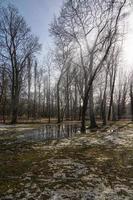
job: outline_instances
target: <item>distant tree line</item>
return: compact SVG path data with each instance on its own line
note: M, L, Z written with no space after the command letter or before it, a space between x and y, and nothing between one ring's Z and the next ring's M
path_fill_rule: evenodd
M48 52L43 64L38 61L37 54L40 50L41 46L38 41L38 38L33 36L23 17L19 15L18 11L15 7L10 5L6 8L0 8L0 19L0 116L4 123L7 120L16 123L18 119L35 120L45 118L50 122L52 118L57 119L58 124L64 120L81 120L82 130L84 133L86 119L90 119L90 127L93 128L97 127L97 119L102 121L103 125L106 125L108 120L119 120L125 118L131 118L133 121L133 71L126 75L120 68L121 62L121 52L123 36L123 32L122 23L127 15L125 7L129 5L126 0L119 1L93 0L67 0L63 5L59 16L54 18L49 30L51 35L54 39L54 48Z

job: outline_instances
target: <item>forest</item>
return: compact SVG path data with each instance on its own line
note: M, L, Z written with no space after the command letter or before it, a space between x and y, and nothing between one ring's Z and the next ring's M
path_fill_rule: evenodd
M49 34L53 42L41 60L40 56L43 44L40 43L39 37L34 35L30 27L15 5L11 4L4 6L0 3L0 164L0 199L46 199L61 200L66 199L99 200L131 200L133 196L132 180L133 132L133 67L128 66L123 57L124 41L127 33L128 19L132 12L132 2L128 0L65 0L62 4L59 14L53 16L48 28Z
M128 15L128 7L125 12L126 1L114 3L103 2L101 5L99 1L93 2L91 6L89 1L80 2L76 1L68 1L63 7L59 16L54 18L49 27L49 31L54 40L54 47L50 48L42 64L39 61L38 54L41 49L41 45L37 37L33 36L30 29L23 18L15 7L10 5L6 8L1 8L0 31L0 41L1 45L0 58L0 118L3 123L9 122L13 124L25 120L31 121L45 119L49 122L54 119L59 123L65 120L71 121L76 120L82 121L82 131L85 132L85 119L90 120L90 127L93 128L97 127L97 120L102 121L103 125L106 125L107 121L112 120L128 119L133 120L133 74L132 70L128 72L124 69L128 67L121 60L122 42L125 34L123 22Z

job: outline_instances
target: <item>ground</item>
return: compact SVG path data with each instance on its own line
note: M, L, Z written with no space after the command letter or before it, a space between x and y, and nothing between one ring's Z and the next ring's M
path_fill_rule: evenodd
M0 126L0 200L20 200L18 199L26 200L48 200L69 200L67 199L76 200L133 200L133 124L126 122L118 122L107 127L96 130L87 130L87 134L80 134L79 125L61 125L60 129L54 125L50 126L34 125Z

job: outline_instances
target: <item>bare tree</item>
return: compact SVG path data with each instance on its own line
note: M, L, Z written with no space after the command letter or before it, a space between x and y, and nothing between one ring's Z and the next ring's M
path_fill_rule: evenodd
M64 76L67 75L67 83L69 82L68 78L69 74L69 70L71 65L72 49L70 43L66 43L63 39L60 33L61 32L55 32L54 29L53 25L51 25L51 29L50 30L52 37L53 35L56 41L55 55L54 62L56 66L55 67L58 71L59 76L58 74L57 87L57 101L58 123L62 122L61 121L61 117L60 100L60 88L61 82ZM68 108L69 106L69 90L68 86L69 84L66 85L67 95L67 102ZM67 112L69 112L69 108L68 109L67 107Z
M74 0L69 0L65 3L58 20L55 19L52 25L52 29L57 35L59 32L66 42L71 42L77 50L72 61L76 62L78 60L78 64L82 68L84 76L84 88L82 114L82 128L81 128L84 133L85 129L85 120L88 103L90 99L91 127L95 127L96 125L94 114L93 97L93 82L98 74L107 58L113 43L116 41L116 37L119 31L118 25L121 18L122 9L126 3L126 0L120 1L122 2L116 1L102 1L96 0L88 1L82 0L84 1ZM76 57L79 56L80 60Z
M18 109L19 99L22 83L23 78L23 73L26 66L26 59L31 55L36 52L40 49L40 45L38 43L38 39L35 37L33 37L29 28L26 24L22 16L19 15L18 10L14 7L10 5L6 8L1 9L0 16L1 14L0 23L0 48L1 46L0 53L0 58L6 62L6 66L8 66L8 71L10 71L11 81L11 99L12 103L11 107L12 111L12 116L11 123L16 123L17 121Z

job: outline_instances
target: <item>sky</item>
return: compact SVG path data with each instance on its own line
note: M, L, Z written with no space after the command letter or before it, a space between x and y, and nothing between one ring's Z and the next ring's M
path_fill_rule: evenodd
M1 4L6 5L9 3L10 3L16 6L18 9L20 13L24 18L29 26L31 27L31 30L33 34L39 37L39 40L42 45L42 54L41 56L42 58L44 53L45 55L47 51L49 47L50 47L53 40L52 39L50 36L48 29L49 29L49 25L52 21L54 17L54 15L58 15L63 2L63 0L0 0L0 1L4 2Z
M58 15L62 4L63 4L63 0L0 0L1 1L6 5L6 4L11 3L16 6L19 10L20 14L24 17L28 25L31 27L32 33L39 37L39 40L42 45L42 49L41 58L45 55L48 49L51 45L52 43L52 39L50 36L48 29L49 29L49 25L52 21L54 17L54 15ZM133 70L133 14L130 14L130 16L126 23L126 26L128 22L128 24L126 32L125 39L123 47L123 57L125 68L132 68Z

